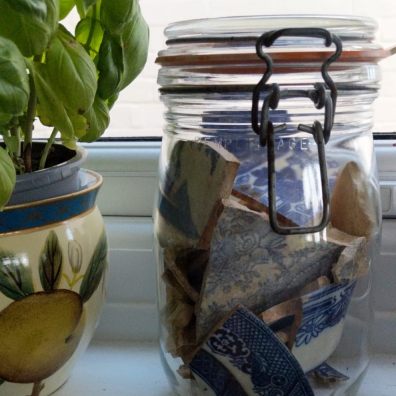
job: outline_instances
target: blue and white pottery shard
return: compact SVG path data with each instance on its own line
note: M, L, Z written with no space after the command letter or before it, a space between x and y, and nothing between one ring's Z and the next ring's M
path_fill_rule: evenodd
M241 304L258 314L275 305L293 297L306 285L323 275L327 275L343 250L344 246L331 242L322 234L281 236L272 231L266 215L249 210L244 206L231 200L223 200L224 207L213 233L209 260L205 273L199 301L196 308L197 322L197 337L202 340L220 320L237 305Z
M216 210L221 204L221 200L229 196L232 190L239 163L236 157L219 145L211 142L179 141L174 144L169 144L169 160L168 165L160 175L160 189L158 209L155 215L155 230L159 241L162 247L182 248L205 247L209 244L212 231L217 219Z
M280 137L275 139L276 177L279 182L277 186L277 211L299 225L307 225L319 216L322 210L322 206L317 197L321 197L320 180L316 144L312 138L296 138ZM254 141L247 147L235 141L225 147L236 156L241 162L234 188L253 197L262 203L268 206L268 171L266 147L262 148ZM327 169L330 189L334 184L340 165L337 161L327 159Z
M323 363L308 373L310 376L324 384L348 381L350 378L344 374L327 364L328 363Z
M339 343L342 335L346 315L356 283L356 281L352 282L346 282L339 284L332 284L309 294L303 297L303 316L301 325L297 333L294 346L292 352L305 372L308 372L321 364L330 357Z
M353 281L360 277L367 275L370 267L370 262L368 250L369 249L367 239L363 237L354 238L352 237L338 259L337 263L332 267L332 276L335 283L343 283Z
M226 320L206 341L190 363L190 367L194 374L204 381L216 396L248 396L252 395L265 396L275 395L280 396L314 396L313 392L298 362L267 325L244 307L237 307Z

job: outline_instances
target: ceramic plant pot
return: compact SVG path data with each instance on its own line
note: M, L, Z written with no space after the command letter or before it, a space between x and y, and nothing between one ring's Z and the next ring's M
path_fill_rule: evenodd
M8 205L17 205L34 201L41 200L78 191L86 187L86 180L84 172L79 172L80 168L85 161L87 156L87 152L83 147L79 147L75 150L71 150L59 144L54 144L49 154L46 162L47 168L30 173L27 173L17 176L14 190ZM32 158L33 164L37 164L40 160L41 155L45 145L44 143L34 142L32 148Z
M104 277L107 264L107 245L102 217L95 203L97 193L102 182L101 176L92 172L82 171L87 185L80 191L27 204L10 206L0 213L0 375L1 381L0 396L45 396L51 394L67 380L77 357L85 350L94 332L104 300Z

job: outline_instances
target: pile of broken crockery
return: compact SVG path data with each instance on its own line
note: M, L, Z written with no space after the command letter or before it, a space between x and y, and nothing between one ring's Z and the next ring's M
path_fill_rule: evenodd
M216 394L266 394L270 391L282 390L283 394L310 395L314 393L305 373L323 381L345 381L349 378L325 363L338 344L343 323L356 280L366 275L369 267L368 251L372 237L379 224L379 213L370 199L375 187L370 185L361 167L354 161L347 162L339 172L332 192L330 224L318 234L280 235L271 230L267 206L250 196L237 190L234 184L240 163L236 157L217 143L178 140L168 147L168 162L160 181L160 193L158 209L155 218L155 230L162 251L164 266L162 276L165 289L165 300L161 316L167 332L166 349L173 356L181 359L182 363L178 371L181 377L204 384ZM328 305L319 327L306 335L312 299L316 296L323 302L326 293L336 308L331 310ZM323 337L321 351L305 348L298 352L298 345L309 346L309 339ZM286 227L295 225L293 221L279 213L278 222ZM322 330L333 327L335 335L338 325L337 336Z

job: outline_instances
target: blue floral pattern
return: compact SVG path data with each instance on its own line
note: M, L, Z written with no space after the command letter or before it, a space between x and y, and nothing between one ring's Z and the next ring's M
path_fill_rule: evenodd
M232 207L225 207L219 219L213 234L209 262L206 269L205 280L202 287L200 304L197 308L197 338L205 337L213 327L217 323L238 304L243 305L254 312L262 312L270 307L290 298L308 283L327 273L338 258L344 247L321 239L315 241L307 239L305 235L282 236L273 232L268 221L255 212L248 212Z
M309 344L312 339L318 337L323 331L336 325L346 316L347 311L354 289L356 282L349 282L336 285L331 285L320 291L311 293L303 306L303 320L296 337L295 345L298 347Z
M319 185L318 160L314 139L289 137L280 137L275 140L277 191L277 211L299 225L306 225L313 222L321 212L322 208L320 200L321 194ZM259 147L253 143L249 145L241 145L237 139L224 146L242 162L235 180L235 188L240 191L253 197L268 206L267 149ZM328 160L327 168L330 187L334 186L336 174L341 164L334 160Z
M289 351L266 325L252 313L243 307L239 307L209 339L189 364L193 372L204 380L218 396L231 395L239 395L242 387L245 391L244 395L273 396L313 396L313 392L298 362ZM224 388L224 382L234 383L235 393L230 391L230 387ZM219 379L213 376L212 368L218 370Z

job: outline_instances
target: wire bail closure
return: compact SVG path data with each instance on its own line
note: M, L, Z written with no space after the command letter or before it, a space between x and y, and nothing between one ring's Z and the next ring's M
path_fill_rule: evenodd
M329 210L330 194L328 184L325 150L325 144L329 141L334 119L337 97L337 87L328 72L329 65L338 59L342 52L342 42L339 37L322 28L289 28L265 33L256 41L256 54L266 63L266 70L263 76L253 90L251 117L252 128L259 137L260 145L267 146L268 170L269 216L271 227L277 234L288 235L321 232L329 222ZM309 98L317 109L324 109L324 123L315 120L312 125L298 125L298 130L311 134L317 145L321 182L323 211L320 223L316 226L300 227L281 227L277 219L276 200L275 140L275 134L286 129L286 124L275 125L270 121L269 110L277 109L280 99L303 97ZM272 58L264 52L263 47L270 47L281 36L324 38L326 48L335 43L336 48L334 53L322 63L321 72L324 83L319 82L315 84L313 89L303 90L280 90L278 83L266 84L273 73L273 65ZM261 110L259 111L261 93L265 94Z

